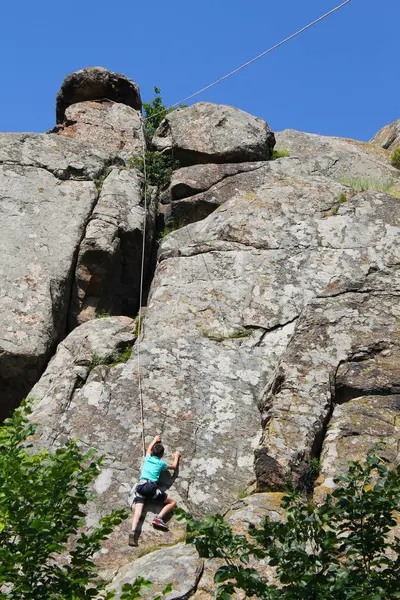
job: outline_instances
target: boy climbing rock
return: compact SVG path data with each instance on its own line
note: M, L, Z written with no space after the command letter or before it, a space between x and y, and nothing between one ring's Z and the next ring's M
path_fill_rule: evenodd
M152 525L157 528L167 531L168 527L163 519L176 505L175 501L158 487L158 483L162 470L171 469L175 471L178 467L181 453L176 450L173 464L168 464L162 460L164 453L164 447L161 442L161 437L157 434L148 447L146 453L145 459L140 476L139 482L136 488L134 503L134 511L132 523L132 530L129 536L129 546L138 546L138 540L139 532L137 528L141 517L145 501L152 499L162 502L164 505L158 515L154 519Z

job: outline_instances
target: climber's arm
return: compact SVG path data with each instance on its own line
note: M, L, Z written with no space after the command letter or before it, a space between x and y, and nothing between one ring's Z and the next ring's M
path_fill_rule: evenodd
M175 470L176 470L179 464L180 459L181 455L181 452L177 451L175 453L174 460L172 464L168 464L168 469Z
M146 451L146 455L151 455L152 451L153 448L155 444L161 442L161 436L157 434L149 445Z

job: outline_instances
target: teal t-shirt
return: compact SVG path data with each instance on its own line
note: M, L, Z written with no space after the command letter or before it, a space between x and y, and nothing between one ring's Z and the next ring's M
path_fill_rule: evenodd
M156 456L146 455L143 467L140 476L140 480L145 479L155 482L159 480L160 475L162 471L168 468L168 464L166 463Z

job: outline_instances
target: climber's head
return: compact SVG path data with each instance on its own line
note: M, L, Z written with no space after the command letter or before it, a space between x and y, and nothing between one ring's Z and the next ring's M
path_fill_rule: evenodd
M164 453L164 448L163 444L158 442L153 447L151 452L153 456L156 456L161 459L163 457Z

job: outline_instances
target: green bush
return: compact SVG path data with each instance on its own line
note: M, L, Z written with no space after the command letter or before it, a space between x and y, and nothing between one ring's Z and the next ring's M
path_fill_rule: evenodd
M160 88L154 87L155 96L150 103L143 103L143 107L145 130L148 137L150 139L154 136L155 132L163 120L167 115L175 110L174 108L167 108L162 101L161 92Z
M146 170L146 177L147 181L150 185L162 188L168 186L171 180L172 172L180 166L179 161L170 155L158 152L148 148L145 153L145 158L141 155L133 155L130 159L128 166L136 168L143 172ZM149 144L157 129L165 117L176 109L174 108L167 108L163 103L159 88L154 87L155 97L150 103L143 103L144 125L147 141ZM183 108L186 106L182 105L178 108Z
M115 510L100 520L99 525L86 534L78 531L86 523L83 508L91 497L90 486L98 475L101 459L95 457L95 451L82 452L75 441L70 441L63 447L53 452L45 450L35 453L30 450L29 437L35 433L35 426L28 422L29 407L15 412L0 428L0 581L0 599L25 600L45 600L88 599L97 594L97 598L112 598L105 590L105 585L95 581L97 574L92 555L100 550L102 541L106 539L116 525L120 524L127 515L125 510ZM59 560L61 554L68 557L67 562Z
M277 159L290 156L290 151L286 149L280 149L282 150L277 149L273 151L272 156L272 160L277 160Z
M273 521L266 516L260 527L250 526L248 537L235 534L221 515L207 517L200 522L181 510L179 518L187 520L187 542L194 543L201 557L222 559L224 563L215 573L214 580L218 585L216 595L221 600L231 600L236 592L243 591L246 596L269 600L379 600L400 598L400 539L389 535L390 529L396 525L394 514L400 507L400 467L390 470L374 453L369 453L365 466L357 462L350 463L348 475L336 479L337 489L319 506L314 506L296 490L290 490L283 499L282 505L286 513L286 520ZM252 565L261 559L276 570L277 582L269 581Z
M175 169L179 168L180 164L173 156L150 150L145 150L145 161L143 157L144 156L134 155L130 158L128 166L136 168L143 173L146 169L146 177L147 181L150 185L162 188L168 186L171 180L172 174Z
M28 422L28 416L31 411L28 403L18 410L0 426L0 600L88 600L94 597L98 600L111 600L116 594L106 589L109 582L100 583L93 557L101 548L101 544L109 535L127 516L127 510L114 510L100 520L98 526L85 533L81 529L85 524L84 506L95 496L91 493L92 484L99 474L102 458L96 458L94 449L83 453L75 441L69 441L62 447L53 452L44 450L34 453L28 439L35 433L36 426ZM133 582L122 586L121 600L138 600L143 587L150 587L152 583L140 577ZM162 593L167 593L172 589L169 584ZM160 594L152 600L161 600Z
M398 146L391 155L391 164L395 167L399 169L400 169L400 146Z

